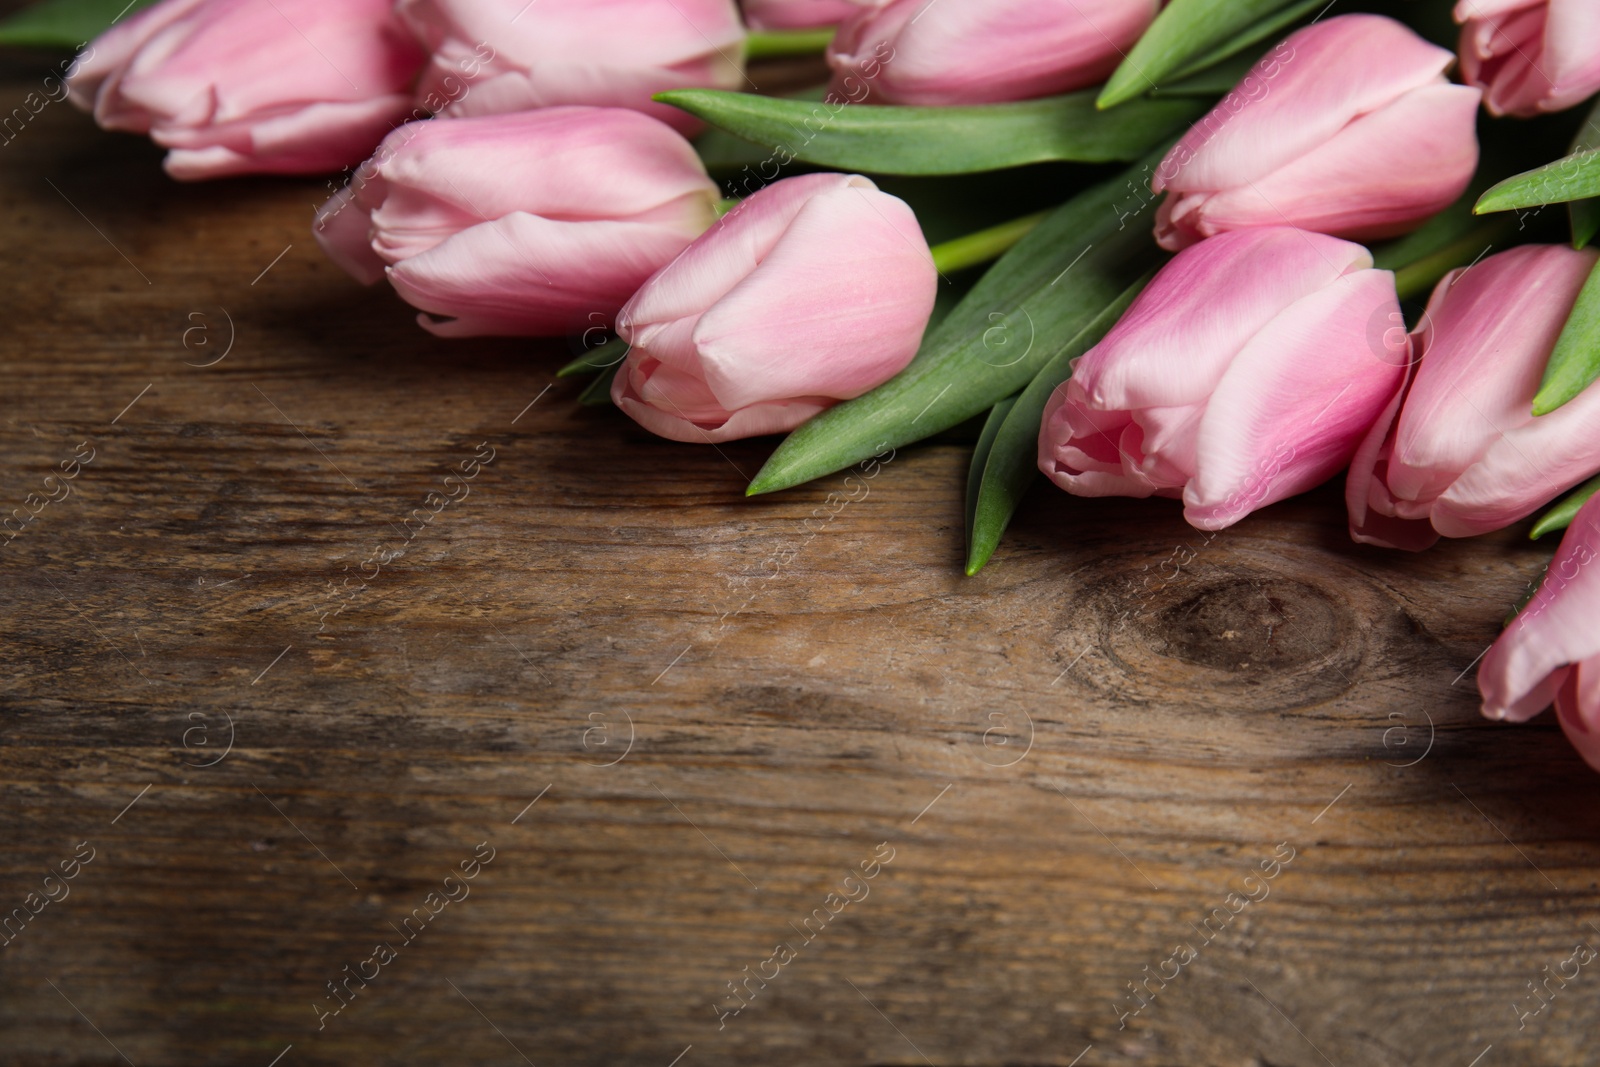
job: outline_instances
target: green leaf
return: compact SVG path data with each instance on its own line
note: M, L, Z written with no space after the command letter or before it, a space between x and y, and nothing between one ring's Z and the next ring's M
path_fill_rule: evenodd
M1600 199L1592 198L1583 200L1574 201L1569 204L1569 213L1573 238L1573 247L1580 250L1586 247L1600 230Z
M1038 374L1020 396L996 406L990 420L992 425L998 413L1000 425L987 426L974 458L968 484L967 557L966 574L972 577L990 560L1025 493L1038 476L1038 443L1043 413L1054 390L1071 376L1074 361L1102 340L1153 276L1145 275L1089 322Z
M826 410L790 434L758 474L748 491L752 494L778 491L844 468L866 458L927 437L987 411L1000 400L1021 390L1056 354L1071 345L1089 323L1162 257L1149 235L1154 200L1140 192L1157 155L1118 177L1088 190L1062 206L997 262L939 327L927 333L917 356L900 374L869 393Z
M1475 211L1478 215L1585 199L1600 195L1600 150L1590 150L1571 155L1550 164L1507 179L1490 188L1477 203Z
M1264 40L1272 39L1275 47L1277 35L1311 12L1324 8L1329 0L1299 0L1283 10L1256 23L1208 53L1186 64L1169 76L1169 80L1188 79L1242 53ZM1232 90L1261 56L1257 55L1250 58L1223 89L1223 93ZM1239 64L1233 64L1229 69L1236 69Z
M724 172L736 172L743 168L753 168L768 162L772 154L770 150L713 127L709 127L693 140L693 145L707 170L714 174Z
M1569 208L1574 248L1581 250L1586 247L1600 229L1600 199L1588 199L1571 202ZM1572 145L1570 151L1574 153L1594 150L1600 147L1600 101L1587 117Z
M630 346L619 338L615 337L588 351L557 371L556 377L561 378L594 373L616 366L626 357Z
M829 167L877 174L926 175L975 173L1049 161L1089 163L1132 161L1180 131L1206 111L1206 102L1190 98L1140 101L1110 117L1097 112L1090 92L1016 103L965 107L905 107L798 101L716 90L687 89L658 93L655 99L682 109L733 134L771 149L777 166L794 159Z
M975 530L976 518L984 472L996 437L1019 398L1014 396L1002 400L993 407L986 419L973 453L966 487L965 528L967 545L972 545ZM975 572L969 568L969 575Z
M1533 414L1538 417L1555 411L1577 397L1600 377L1600 264L1596 265L1582 289L1553 350L1533 405Z
M611 387L614 379L622 366L622 361L618 362L602 369L578 397L578 403L583 406L598 406L612 404Z
M1149 96L1156 99L1189 96L1217 98L1224 96L1235 88L1261 57L1252 53L1245 53L1230 60L1224 61L1193 74L1170 81L1149 91Z
M1125 58L1104 87L1097 101L1101 109L1116 107L1141 96L1173 76L1198 69L1198 64L1210 58L1218 61L1260 39L1251 32L1259 24L1282 17L1285 8L1309 9L1311 5L1290 0L1172 0ZM1243 43L1229 50L1230 44L1243 39Z
M112 25L119 17L150 5L154 0L79 0L44 0L0 22L0 45L72 49L80 48Z
M1536 540L1551 532L1567 529L1589 499L1600 491L1600 477L1597 477L1574 492L1538 520L1531 533L1531 538Z

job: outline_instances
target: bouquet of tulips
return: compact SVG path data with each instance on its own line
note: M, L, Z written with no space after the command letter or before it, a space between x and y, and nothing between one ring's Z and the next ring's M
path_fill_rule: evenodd
M979 0L497 0L163 0L126 17L84 47L67 80L72 98L107 128L145 133L169 150L167 171L183 181L247 173L346 174L312 225L325 253L360 281L389 283L435 335L579 336L584 354L560 373L594 375L584 400L608 402L658 436L701 444L786 432L749 492L779 491L981 418L968 494L968 574L988 562L1022 495L1040 473L1069 494L1179 498L1188 522L1210 532L1345 472L1350 533L1357 541L1408 551L1517 524L1555 503L1532 533L1568 530L1542 584L1481 663L1485 714L1522 721L1553 705L1576 748L1600 767L1600 498L1600 355L1600 141L1600 3L1581 0ZM36 11L0 30L0 41L39 32ZM67 24L78 0L47 0L50 17Z

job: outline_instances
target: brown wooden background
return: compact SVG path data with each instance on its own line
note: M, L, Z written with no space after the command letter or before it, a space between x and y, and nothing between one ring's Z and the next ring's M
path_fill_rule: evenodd
M41 1065L820 1064L1500 1065L1593 1063L1600 973L1588 966L1535 1017L1528 986L1600 934L1600 785L1548 721L1517 729L1480 720L1469 668L1547 554L1512 533L1411 558L1350 545L1336 488L1259 514L1206 544L1167 502L1080 502L1040 489L990 570L960 577L962 446L907 450L813 537L804 522L844 477L767 499L740 496L771 441L711 449L655 441L611 410L579 410L561 346L432 340L387 290L362 290L322 259L307 231L319 181L168 182L151 147L53 103L0 151L6 346L0 380L0 512L19 506L84 441L96 457L0 554L0 909L15 908L85 841L95 859L0 952L0 1063ZM1295 860L1123 1030L1113 1005L1283 843ZM317 1029L326 984L363 959L483 841L496 857L341 1013ZM717 1025L728 984L763 962L881 841L895 858L739 1015ZM496 454L470 486L318 632L326 591L403 537L398 524L486 441ZM0 91L6 109L33 89L41 68L13 62Z

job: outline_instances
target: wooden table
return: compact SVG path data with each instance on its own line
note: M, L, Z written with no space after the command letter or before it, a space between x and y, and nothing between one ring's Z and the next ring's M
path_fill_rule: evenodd
M431 339L390 291L361 289L322 258L307 229L320 181L169 182L152 147L52 103L4 148L6 340L0 419L5 510L55 494L0 555L3 908L30 907L0 954L0 1061L24 1065L821 1064L1505 1065L1594 1063L1600 974L1586 966L1544 1006L1529 990L1600 936L1600 786L1548 719L1520 729L1481 721L1470 667L1548 554L1514 532L1413 557L1358 548L1346 538L1337 486L1255 516L1208 542L1167 502L1086 502L1040 487L989 570L960 577L963 446L908 449L858 490L839 476L769 499L740 495L773 442L696 448L654 440L612 410L578 408L579 383L554 380L565 345ZM12 64L0 101L24 98L39 71ZM828 521L808 520L835 490L857 498Z

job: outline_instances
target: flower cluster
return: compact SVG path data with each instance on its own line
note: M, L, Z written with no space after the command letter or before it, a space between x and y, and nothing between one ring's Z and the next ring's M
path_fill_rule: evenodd
M169 149L166 168L176 179L354 169L314 220L316 239L335 262L365 284L386 280L434 334L556 336L613 329L626 355L607 366L613 404L647 430L674 441L714 443L799 429L779 455L814 449L779 488L931 435L994 407L986 471L1020 459L1072 494L1179 498L1192 525L1213 532L1345 472L1350 533L1360 543L1407 551L1511 526L1600 471L1600 273L1587 241L1600 226L1596 203L1574 209L1574 245L1480 242L1457 204L1485 172L1478 139L1480 115L1529 117L1571 108L1600 91L1600 9L1593 0L1460 0L1454 51L1385 15L1320 16L1280 40L1283 10L1203 8L1226 25L1199 28L1194 0L622 0L162 0L104 33L71 70L70 96L107 128L142 132ZM1479 678L1489 716L1523 720L1553 703L1579 751L1600 768L1599 502L1564 510L1571 529L1543 586L1485 659ZM914 205L863 174L958 176L1037 162L1131 162L1171 145L1137 183L1142 243L1104 237L1055 259L1071 225L1029 216L930 248ZM802 53L811 41L819 103L741 93L750 56ZM1532 183L1538 203L1582 200L1600 188L1599 136L1588 133L1556 174ZM713 172L744 166L726 134L692 143L709 121L769 152L736 201L722 200ZM1002 255L1007 257L932 331L941 280ZM971 355L1027 315L1032 298L1048 323L1014 359ZM1216 72L1249 47L1261 57L1228 93ZM1091 188L1049 217L1086 223ZM1410 329L1406 312L1437 283Z

